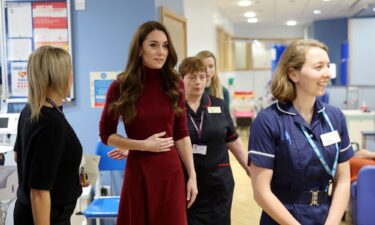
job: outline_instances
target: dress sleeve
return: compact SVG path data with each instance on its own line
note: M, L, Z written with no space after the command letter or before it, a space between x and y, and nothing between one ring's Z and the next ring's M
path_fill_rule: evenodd
M265 115L265 113L259 113L257 117L252 124L250 131L249 143L248 148L248 164L253 163L257 166L270 169L274 169L275 155L275 140L270 121Z
M101 117L99 124L99 135L103 143L106 144L110 135L117 133L118 117L115 117L114 113L108 111L111 104L117 100L118 100L119 96L120 96L119 85L117 81L113 81L110 86L107 92L105 105L102 112Z
M183 110L182 114L176 114L174 120L174 124L173 137L175 141L179 140L187 136L189 136L189 134L187 126L187 113L186 111L185 100L184 85L182 81L180 81L180 86L181 94L178 105L183 109Z
M344 115L343 114L340 110L339 112L339 124L341 124L341 128L339 132L340 138L341 140L339 144L339 158L338 162L341 163L346 161L353 157L354 153L354 152L351 145L350 139L348 134L347 127Z
M224 115L226 120L227 126L226 125L227 132L227 136L225 141L228 143L229 142L235 141L239 136L234 126L233 121L229 112L229 111L228 107L224 104L223 103L223 107Z
M62 123L53 123L49 122L51 123L41 125L35 130L33 135L29 142L29 152L30 174L28 183L30 188L37 189L46 190L50 190L55 182L57 178L57 173L62 157L64 150L64 137L64 131L65 130L61 129Z

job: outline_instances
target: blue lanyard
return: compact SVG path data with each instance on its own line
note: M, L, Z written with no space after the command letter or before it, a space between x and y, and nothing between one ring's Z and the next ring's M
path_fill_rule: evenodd
M324 167L328 174L332 176L332 180L334 177L336 172L338 161L339 150L338 143L334 144L336 145L336 151L335 160L331 171L327 163L321 153L321 152L316 145L312 139L309 135L305 127L302 124L300 125L303 132L309 143L313 149L319 159L321 163ZM334 131L333 127L329 118L325 112L324 111L322 112L325 119L329 125L331 129L331 131Z

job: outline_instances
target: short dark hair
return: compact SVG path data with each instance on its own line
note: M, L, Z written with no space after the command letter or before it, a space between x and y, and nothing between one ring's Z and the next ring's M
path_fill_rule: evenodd
M179 73L182 79L183 79L185 75L193 73L202 72L207 73L207 68L204 62L200 59L196 57L186 57L181 63L179 67Z

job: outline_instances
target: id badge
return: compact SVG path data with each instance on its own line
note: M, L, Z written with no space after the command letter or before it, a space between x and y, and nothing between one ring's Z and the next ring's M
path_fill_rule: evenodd
M331 132L329 132L321 135L320 137L324 146L328 146L334 144L339 143L341 140L337 130Z
M193 144L193 154L197 154L206 155L207 150L207 146L205 145L201 145Z
M219 107L208 107L208 113L221 113L221 108Z

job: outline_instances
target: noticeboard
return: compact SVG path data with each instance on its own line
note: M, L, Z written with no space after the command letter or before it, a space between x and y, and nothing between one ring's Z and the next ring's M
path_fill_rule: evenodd
M9 102L26 102L28 93L27 70L27 62L29 54L38 47L48 45L65 49L72 55L70 7L70 0L13 0L1 0L2 28L1 42L2 62L2 96L4 101ZM74 98L73 87L69 99Z

